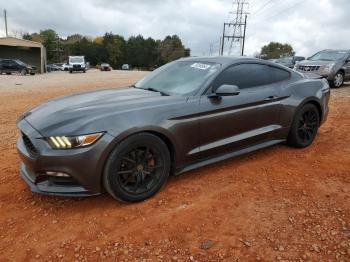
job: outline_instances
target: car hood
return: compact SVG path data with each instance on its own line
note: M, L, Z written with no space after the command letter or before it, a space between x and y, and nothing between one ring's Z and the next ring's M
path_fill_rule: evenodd
M23 114L22 118L29 122L36 130L44 136L57 135L76 135L80 132L93 132L108 131L108 130L89 130L88 126L93 125L95 129L98 121L101 121L100 129L106 124L104 120L112 116L114 117L121 114L127 114L136 110L141 112L147 109L160 106L165 105L179 98L180 97L163 96L159 93L133 88L118 88L84 93L81 93L50 100L38 106Z
M298 63L298 65L307 66L320 66L327 65L333 63L337 63L337 61L315 61L307 60L303 60Z

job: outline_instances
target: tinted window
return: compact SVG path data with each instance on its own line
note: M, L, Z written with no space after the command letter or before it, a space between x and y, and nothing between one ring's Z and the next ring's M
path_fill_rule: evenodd
M286 71L273 67L269 67L271 79L271 83L280 82L289 79L290 75L290 73Z
M276 68L264 65L258 64L241 64L227 69L216 79L213 86L214 90L220 86L224 84L235 85L241 89L259 86L267 85L272 83L281 81L286 80L290 77L289 73L283 70Z
M7 65L5 66L9 65L9 61L7 60L2 60L1 63L3 65Z

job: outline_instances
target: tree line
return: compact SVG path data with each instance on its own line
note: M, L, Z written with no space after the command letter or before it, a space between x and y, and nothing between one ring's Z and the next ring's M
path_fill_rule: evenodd
M255 54L256 57L263 59L277 59L281 57L295 56L295 52L290 44L286 43L284 44L277 42L271 42L267 45L264 45L261 49L260 53Z
M156 40L150 37L145 39L142 35L132 36L127 39L120 35L108 32L101 36L93 38L77 34L70 35L65 39L61 38L55 31L51 29L42 30L38 33L27 33L23 34L23 39L39 42L45 46L47 53L47 63L62 63L67 61L69 55L84 55L86 60L92 65L97 65L101 63L108 63L115 68L119 68L123 64L128 64L134 67L142 69L153 69L169 62L180 58L190 56L190 50L184 46L179 36L175 35L167 36L162 40Z

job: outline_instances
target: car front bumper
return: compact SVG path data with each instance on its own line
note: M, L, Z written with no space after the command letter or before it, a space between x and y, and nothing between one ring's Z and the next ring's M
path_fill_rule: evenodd
M109 153L109 146L114 138L106 133L95 143L91 146L77 149L57 150L52 149L42 137L42 135L36 130L24 119L17 124L22 134L17 141L17 150L21 159L20 168L20 176L29 186L33 192L51 195L70 196L87 196L99 194L102 190L101 179L104 165ZM68 175L67 177L53 176L54 172Z

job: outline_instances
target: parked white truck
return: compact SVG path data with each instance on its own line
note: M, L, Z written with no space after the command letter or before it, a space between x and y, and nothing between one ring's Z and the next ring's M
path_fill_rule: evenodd
M86 71L85 57L83 56L69 56L69 72L72 73L74 71L80 71L85 73Z

